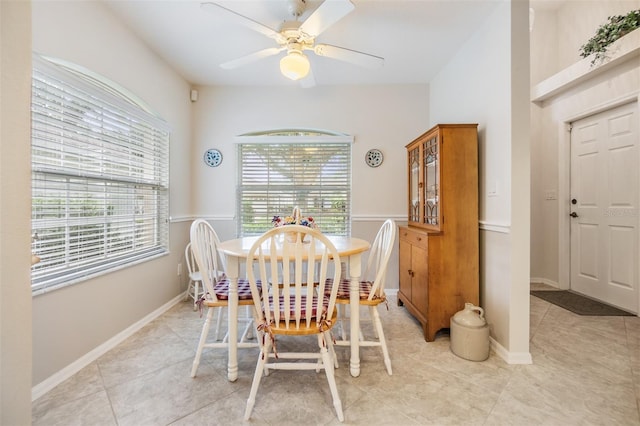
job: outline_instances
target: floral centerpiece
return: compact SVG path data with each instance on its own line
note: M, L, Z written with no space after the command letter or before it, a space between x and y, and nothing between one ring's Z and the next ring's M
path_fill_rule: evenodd
M272 220L273 227L279 227L289 225L293 225L297 224L311 228L316 228L317 226L313 218L314 217L308 217L300 218L298 223L293 216L287 216L283 217L279 216L274 216Z
M280 227L290 225L300 225L315 229L318 227L312 216L304 217L300 214L300 209L296 206L294 208L291 216L274 216L272 220L273 227ZM288 239L294 241L295 241L296 237L296 233L288 233Z

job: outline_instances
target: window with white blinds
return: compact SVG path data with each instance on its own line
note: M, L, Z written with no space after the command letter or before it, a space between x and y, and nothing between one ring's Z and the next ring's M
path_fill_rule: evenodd
M32 291L38 293L168 252L169 231L168 176L169 129L166 123L130 101L130 97L117 95L117 90L105 90L106 79L95 85L95 74L85 79L77 69L73 71L34 55L32 82L32 252L41 259L32 269Z
M351 143L315 143L311 142L299 143L239 143L238 148L239 169L238 202L237 211L239 212L238 229L239 236L259 235L272 227L271 221L274 215L286 216L291 214L294 206L300 207L303 216L311 216L323 233L333 235L350 235L351 177Z

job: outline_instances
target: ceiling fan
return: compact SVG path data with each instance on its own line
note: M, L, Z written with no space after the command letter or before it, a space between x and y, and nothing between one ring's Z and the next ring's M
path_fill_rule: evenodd
M342 47L326 44L316 44L315 39L324 31L352 11L355 7L350 0L325 0L303 23L297 19L305 12L307 0L288 0L288 9L294 20L287 20L283 22L278 30L272 28L214 2L201 3L202 8L218 13L223 13L227 18L232 19L238 23L275 40L279 47L267 48L239 58L220 64L223 69L233 69L270 56L276 55L286 50L287 54L280 61L280 68L283 75L292 80L302 80L303 86L311 87L315 84L308 59L304 52L311 51L317 55L339 60L370 68L376 68L384 65L384 58Z

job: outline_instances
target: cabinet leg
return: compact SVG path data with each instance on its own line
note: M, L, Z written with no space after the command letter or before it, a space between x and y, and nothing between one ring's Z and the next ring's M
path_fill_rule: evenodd
M437 333L440 330L430 330L427 323L423 326L424 338L426 342L433 342Z
M404 304L403 301L399 298L397 300L397 306L401 307L405 305Z

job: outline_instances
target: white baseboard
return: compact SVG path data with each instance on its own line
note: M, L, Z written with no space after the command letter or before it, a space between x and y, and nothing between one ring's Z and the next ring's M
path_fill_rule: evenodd
M510 352L505 349L501 344L497 342L494 338L490 337L490 346L499 357L509 364L531 364L533 363L531 354L528 352L524 353ZM397 296L398 289L385 289L385 293L390 296Z
M387 295L397 296L398 289L396 288L385 288L385 290L384 290Z
M118 345L155 319L167 311L176 304L184 300L184 293L180 294L113 337L75 361L36 385L32 389L32 401L34 401L96 360L101 356Z
M530 278L530 283L540 283L548 285L559 289L560 288L558 283L554 281L545 278L531 277Z
M510 352L505 349L502 345L497 342L494 338L490 337L490 343L491 347L497 355L509 364L533 364L532 358L529 352L524 353Z

